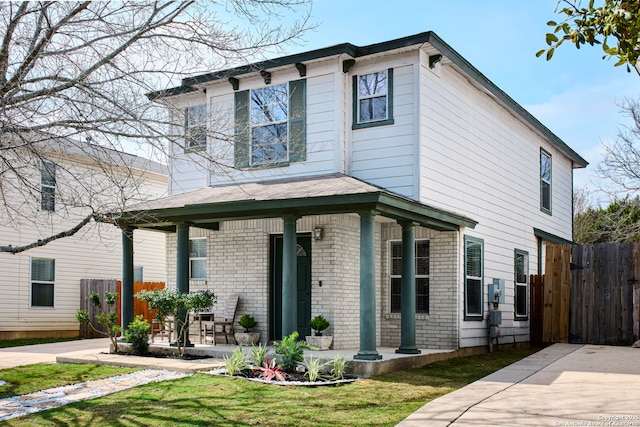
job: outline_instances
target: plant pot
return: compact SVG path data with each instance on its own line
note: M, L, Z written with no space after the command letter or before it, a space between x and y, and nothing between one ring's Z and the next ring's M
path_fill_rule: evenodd
M306 341L308 345L319 350L328 350L331 345L333 340L333 336L324 335L322 336L306 336Z
M260 339L260 333L252 332L238 332L234 334L234 336L239 346L240 345L253 345L257 344Z

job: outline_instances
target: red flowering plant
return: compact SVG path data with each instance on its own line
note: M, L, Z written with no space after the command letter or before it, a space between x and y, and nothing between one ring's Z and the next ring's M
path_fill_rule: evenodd
M277 363L276 359L272 359L266 358L265 362L265 366L254 367L255 372L259 373L260 378L268 381L272 381L274 380L282 382L286 380L287 375Z

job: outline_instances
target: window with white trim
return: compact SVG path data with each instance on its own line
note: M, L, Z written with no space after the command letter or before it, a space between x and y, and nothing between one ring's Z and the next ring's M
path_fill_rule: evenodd
M415 245L415 269L416 303L416 313L421 314L429 314L429 240L416 240ZM391 296L390 311L393 313L401 313L401 293L402 271L402 241L392 241L390 244L390 282Z
M262 165L288 162L289 146L288 130L289 88L288 83L251 90L250 120L251 126L251 140L250 151L251 165Z
M357 129L385 125L389 125L394 123L393 114L393 68L383 71L367 74L353 76L353 116L352 129Z
M51 212L55 212L56 174L56 163L45 161L41 161L40 164L41 197L41 211Z
M465 236L465 271L464 294L464 314L465 320L482 320L483 316L483 240Z
M31 307L54 307L55 293L55 259L31 257L31 262Z
M134 282L142 282L144 277L143 278L143 273L144 269L143 266L134 266L134 270L133 277Z
M190 239L189 244L189 251L190 279L201 280L207 280L207 238L198 238L196 239Z
M540 209L544 212L551 214L552 204L551 205L552 193L552 159L551 154L542 149L540 151Z
M514 303L515 315L516 320L525 320L528 316L528 306L527 302L528 288L528 252L516 249L515 251L514 266L515 299Z
M187 108L185 113L186 117L185 130L185 151L194 151L206 149L207 137L207 106L204 104Z

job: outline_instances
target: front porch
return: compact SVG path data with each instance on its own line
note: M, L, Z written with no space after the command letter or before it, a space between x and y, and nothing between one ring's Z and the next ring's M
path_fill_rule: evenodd
M240 294L240 315L247 313L256 315L263 342L274 341L297 330L301 336L309 335L308 322L312 315L323 314L330 320L335 349L353 360L377 361L390 358L391 354L420 354L424 347L446 349L458 347L456 313L458 258L457 238L460 227L475 227L473 220L424 205L347 176L335 175L206 188L148 203L127 214L122 220L123 236L123 325L127 325L133 314L128 312L133 296L128 293L127 284L132 278L132 248L130 234L137 227L169 232L168 257L170 271L175 273L175 282L169 277L168 286L183 292L204 288L214 290L221 303L229 294ZM426 296L428 313L416 313L416 291L414 255L416 237L432 240L434 272L431 277L433 297ZM389 239L401 241L403 251L401 298L394 299L394 310L387 307L391 296L387 286L383 290L382 282L389 283L387 258ZM203 239L206 247L208 273L205 280L195 281L189 277L190 260L189 245L193 238ZM398 343L393 352L378 351L377 345ZM421 342L416 342L416 318L422 322ZM308 273L309 288L301 287L302 271ZM301 253L313 260L305 266L301 265ZM315 238L315 227L320 227L325 237ZM439 341L436 346L424 340L425 335ZM307 334L303 333L303 322L307 322ZM306 301L300 296L303 291L308 293ZM393 299L401 293L396 288Z

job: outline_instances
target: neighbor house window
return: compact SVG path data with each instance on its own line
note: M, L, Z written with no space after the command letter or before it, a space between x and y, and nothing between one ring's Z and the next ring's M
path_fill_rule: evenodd
M55 260L46 258L37 258L33 257L31 260L31 307L54 307L55 268Z
M133 271L134 277L134 282L142 282L143 280L143 266L134 266L134 273Z
M235 96L235 142L234 163L236 167L264 167L285 166L293 162L298 162L306 160L306 80L302 79L283 84L237 92Z
M353 127L354 129L372 126L384 125L393 123L393 106L392 102L393 96L393 69L388 69L383 71L367 74L355 76L353 80L354 90L354 114Z
M207 109L206 105L199 105L186 108L185 140L185 150L190 151L205 149L207 140Z
M415 243L415 271L416 293L416 313L420 313L425 314L429 313L429 240L417 240ZM396 241L392 241L390 250L391 304L391 313L401 313L401 293L402 271L402 242Z
M465 236L465 267L464 298L465 320L482 320L483 314L483 240Z
M515 257L514 264L515 276L514 280L515 284L515 299L514 303L515 307L515 318L522 320L526 319L528 315L527 307L528 281L528 253L520 250L515 250Z
M190 270L190 279L207 279L207 242L206 238L200 238L198 239L190 239L189 244L190 248L189 252Z
M540 206L542 211L549 213L551 213L551 200L552 178L552 159L550 154L543 150L540 150Z
M56 174L56 167L55 163L45 161L41 161L40 166L41 194L41 210L44 211L51 212L55 211Z

